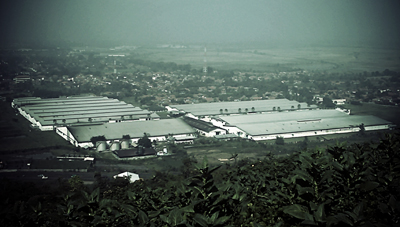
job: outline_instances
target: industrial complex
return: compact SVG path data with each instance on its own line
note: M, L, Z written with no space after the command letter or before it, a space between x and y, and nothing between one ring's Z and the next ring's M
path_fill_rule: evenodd
M288 138L355 132L362 130L364 131L391 129L392 123L371 115L350 115L348 111L329 109L320 109L315 105L309 105L285 99L253 101L207 103L177 105L165 107L171 113L177 113L184 116L170 119L161 119L156 113L150 112L112 98L96 96L86 96L84 97L68 97L48 99L32 98L23 98L15 99L12 104L23 116L31 122L31 126L43 130L52 130L75 146L87 148L94 147L99 151L108 149L115 151L129 149L145 135L152 141L173 141L177 143L192 143L197 136L214 137L218 139L241 138L257 141L277 139L277 137ZM102 138L102 141L92 142L94 137Z
M52 130L58 127L64 126L81 125L85 125L95 123L102 123L128 121L146 120L153 119L159 119L158 115L115 99L98 96L85 96L81 97L63 97L59 98L43 99L35 97L22 98L14 99L12 103L12 107L17 108L21 115L31 122L31 126L43 130Z

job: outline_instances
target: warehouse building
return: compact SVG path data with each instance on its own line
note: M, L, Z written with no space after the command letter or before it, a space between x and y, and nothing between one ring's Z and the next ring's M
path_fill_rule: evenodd
M361 125L363 125L366 131L374 130L391 129L392 123L374 116L366 115L349 115L343 112L335 110L306 110L300 111L279 112L247 115L221 116L210 121L217 127L225 128L229 134L235 134L243 138L255 140L267 140L276 139L277 137L290 138L309 136L317 136L331 134L357 132L361 130Z
M30 121L32 127L42 130L52 130L58 127L98 123L108 123L126 121L133 121L158 120L159 116L155 113L147 111L118 100L110 98L98 96L85 96L83 97L66 97L47 99L43 99L35 97L22 98L14 99L12 103L13 107L19 110L20 114Z
M195 137L196 131L181 119L163 119L165 120L151 121L133 121L129 122L107 123L82 126L72 126L56 127L56 133L77 147L82 147L86 148L95 146L91 141L92 137L104 136L106 140L104 143L98 143L96 149L100 151L109 148L114 151L123 148L129 148L130 144L135 143L146 134L151 141L166 141L171 139L177 142L192 142ZM123 139L125 135L129 135L129 139ZM124 144L128 140L128 145Z
M200 120L193 118L184 116L183 119L186 123L196 129L200 135L207 137L213 137L219 135L225 135L226 133L226 129L221 128L214 125L212 123L201 120Z
M291 101L287 99L275 99L271 100L246 101L230 102L201 103L194 104L190 104L174 105L166 107L169 112L178 111L187 115L196 117L201 118L209 116L224 115L240 114L253 113L259 113L272 112L301 110L308 109L315 109L318 107L315 105L309 105L306 103L302 103L295 101Z

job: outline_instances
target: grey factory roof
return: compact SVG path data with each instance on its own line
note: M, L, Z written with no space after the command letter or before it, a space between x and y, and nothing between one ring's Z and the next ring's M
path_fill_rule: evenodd
M235 125L239 128L251 135L261 135L276 134L296 132L314 131L332 129L355 127L362 124L366 126L381 125L390 124L390 122L371 115L348 115L342 112L335 110L306 110L302 111L297 111L283 112L264 114L239 115L233 116L222 116L219 118L231 125Z
M75 108L85 106L101 107L105 108L109 106L122 105L126 105L126 103L115 99L102 99L104 100L99 100L95 102L91 101L86 101L70 103L53 103L41 104L27 105L22 107L22 109L26 109L34 111L41 110L53 110L71 108Z
M122 139L122 135L130 135L131 138L141 138L146 132L150 137L157 136L165 136L169 134L190 134L195 133L195 130L180 119L163 119L165 120L151 121L138 121L130 122L108 123L96 125L84 126L72 126L68 127L69 130L74 137L78 142L89 142L92 137L96 136L100 136L104 135L107 140Z
M88 96L86 97L78 97L58 98L48 99L26 98L14 100L14 103L19 103L21 109L27 113L42 125L54 125L54 121L59 124L61 123L70 124L86 122L92 121L95 122L107 122L110 120L134 120L147 118L149 114L153 118L158 118L158 115L147 110L143 110L139 108L118 100L110 98L97 96Z
M30 97L18 98L13 100L14 103L20 106L29 105L47 104L66 103L82 102L89 101L95 101L104 99L108 99L107 97L97 96L76 96L72 97L66 97L54 98L42 99L38 97Z
M254 112L268 112L272 111L275 106L276 110L277 110L279 106L281 110L285 110L298 109L298 105L300 104L300 108L303 109L317 108L317 106L315 105L308 106L307 103L300 103L296 101L292 101L285 99L275 99L271 100L246 101L230 102L226 102L204 103L192 104L172 105L170 106L187 113L191 113L196 116L216 115L221 114L221 108L223 114L232 114L239 113L239 107L242 113L246 112L246 107L248 112L251 111L254 106Z

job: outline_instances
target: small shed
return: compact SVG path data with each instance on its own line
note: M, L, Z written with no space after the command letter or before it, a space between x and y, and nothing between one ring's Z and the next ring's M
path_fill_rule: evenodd
M125 172L121 173L117 175L114 176L114 178L115 178L119 177L128 179L130 183L132 183L140 179L138 174L133 173L129 172Z

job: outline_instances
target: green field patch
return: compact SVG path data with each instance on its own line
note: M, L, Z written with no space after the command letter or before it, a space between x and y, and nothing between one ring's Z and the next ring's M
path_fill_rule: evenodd
M30 169L61 169L65 170L78 169L86 169L90 167L90 162L86 161L67 159L63 159L61 160L56 159L52 160L36 160L32 161Z

